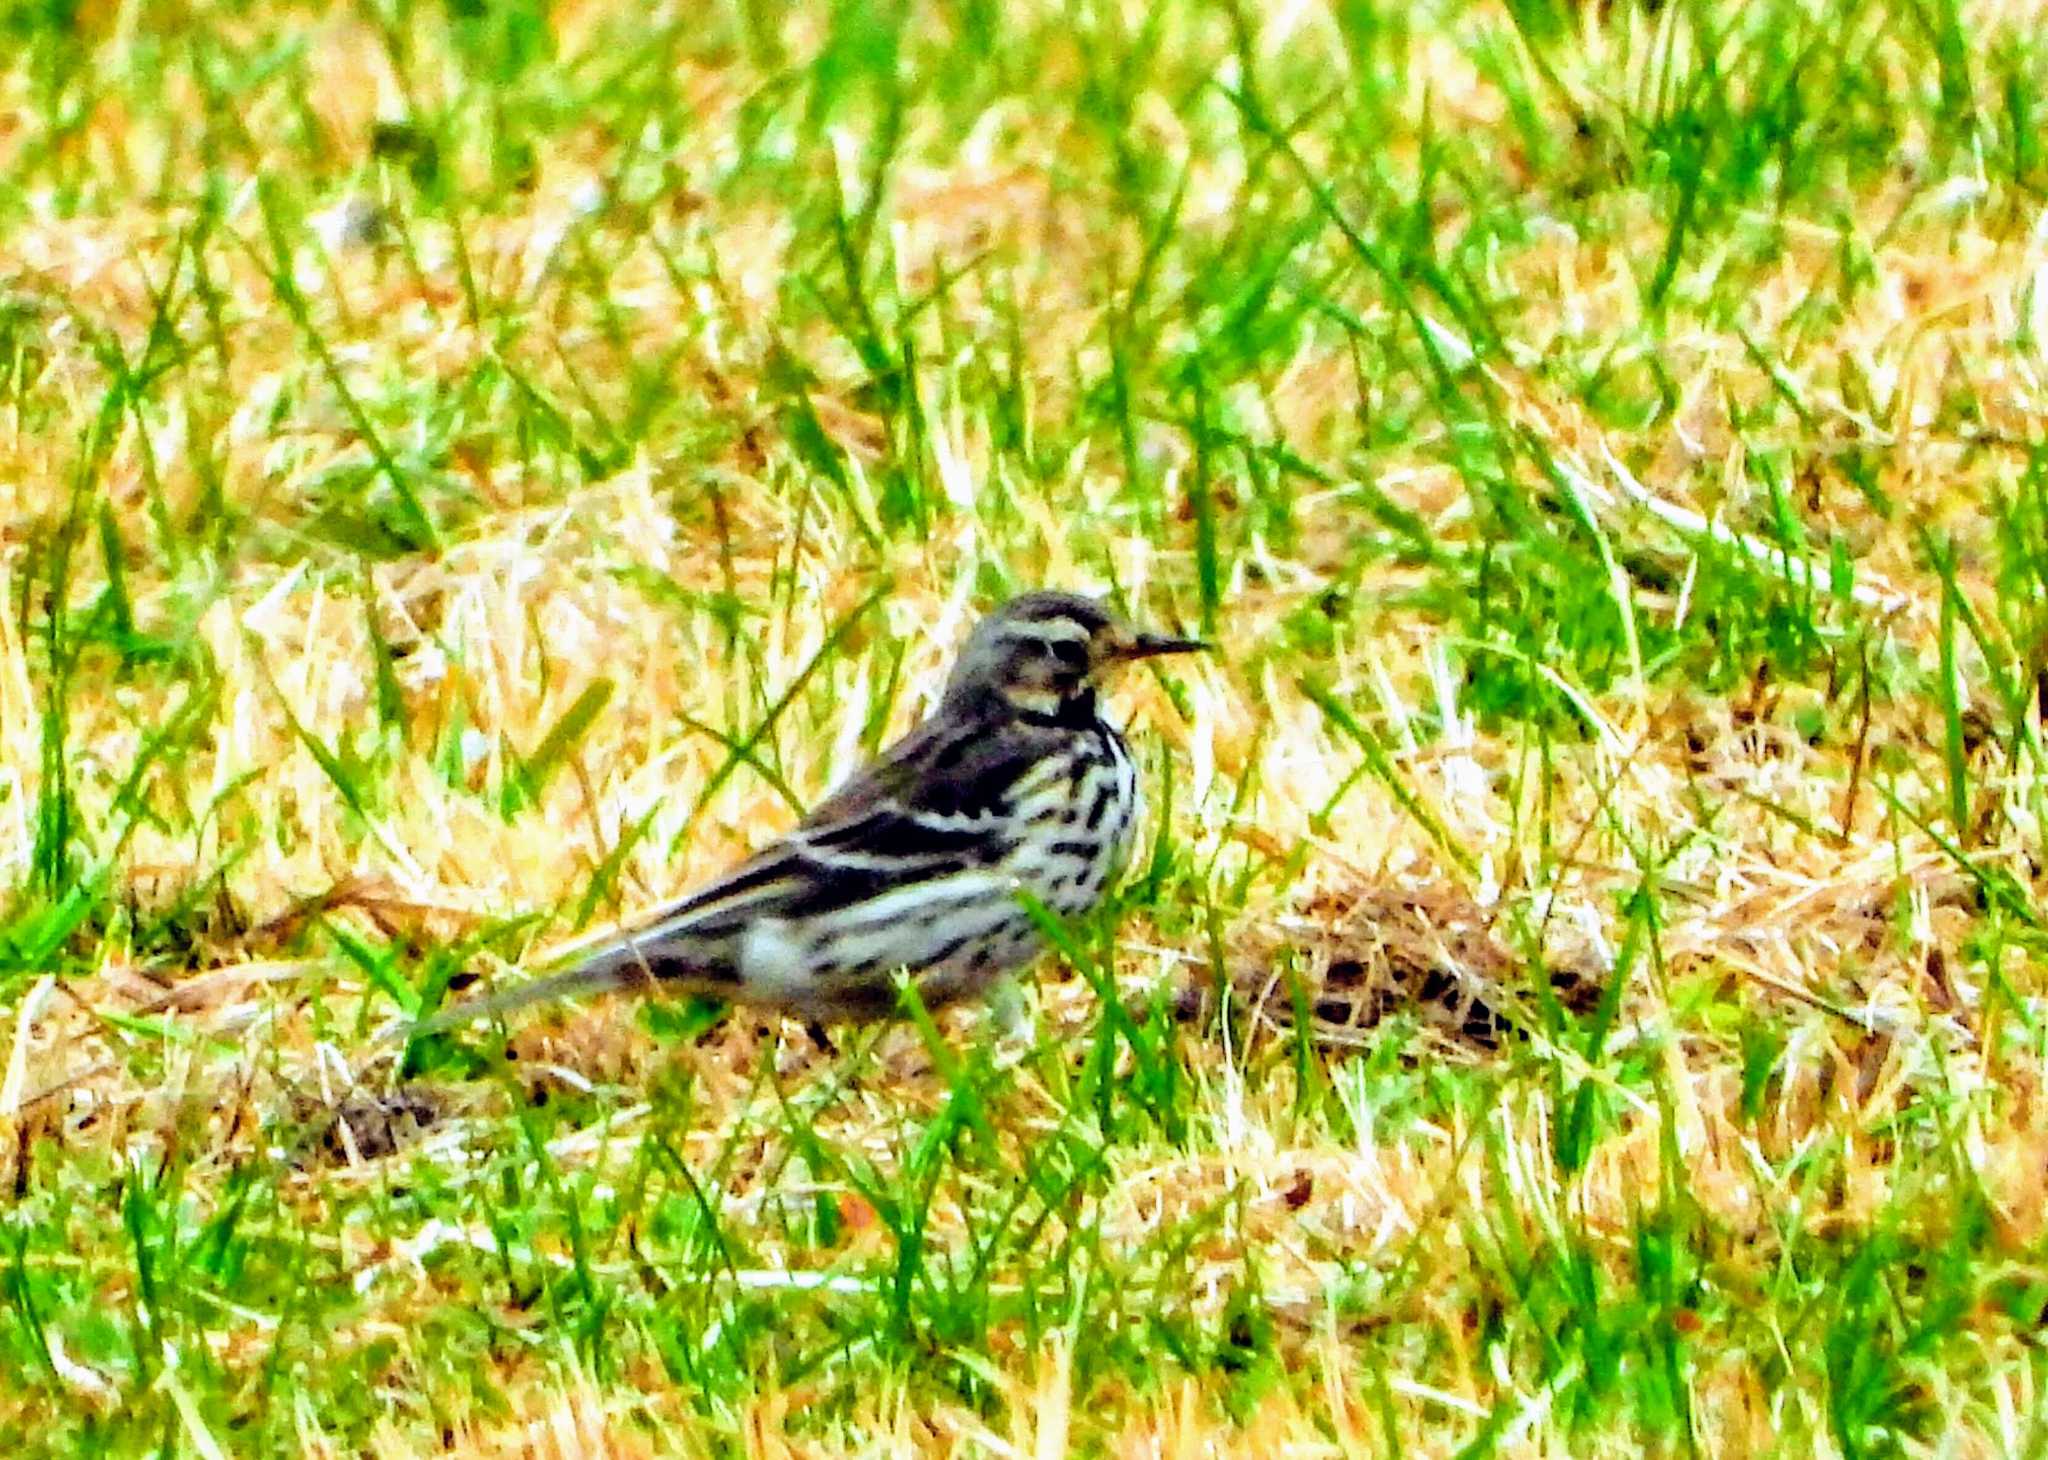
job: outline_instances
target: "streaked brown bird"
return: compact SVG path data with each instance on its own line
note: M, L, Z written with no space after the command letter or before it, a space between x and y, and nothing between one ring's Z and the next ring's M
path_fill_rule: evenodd
M897 1010L899 973L908 973L928 1008L983 993L1036 955L1042 941L1022 893L1067 918L1096 906L1125 860L1142 803L1136 768L1120 730L1101 713L1096 684L1105 671L1137 659L1207 648L1198 640L1138 631L1093 598L1043 590L1013 598L980 621L970 635L934 713L821 803L792 830L723 877L670 903L640 928L590 953L565 972L446 1010L422 1027L430 1030L564 996L659 985L776 1009L813 1021L874 1019Z

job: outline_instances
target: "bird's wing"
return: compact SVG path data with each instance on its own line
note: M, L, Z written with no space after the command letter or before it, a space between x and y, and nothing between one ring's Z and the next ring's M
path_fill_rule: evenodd
M816 916L873 897L905 882L989 865L1006 857L1013 843L1003 827L1009 794L1044 758L1043 732L1018 733L1018 726L927 722L884 751L881 757L817 805L791 832L726 873L657 911L632 939L643 947L680 933L704 939L738 932L755 918Z
M921 726L811 811L791 834L790 842L817 856L855 864L894 862L905 876L933 875L952 863L963 869L1002 861L1015 843L1008 824L1015 793L1033 770L1047 763L1048 732L1013 722L937 721Z

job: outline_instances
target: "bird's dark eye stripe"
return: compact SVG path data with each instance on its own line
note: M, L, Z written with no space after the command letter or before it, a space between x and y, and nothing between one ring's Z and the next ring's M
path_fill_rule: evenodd
M1088 659L1087 651L1083 644L1070 640L1055 640L1047 642L1047 651L1064 667L1078 670L1086 667Z

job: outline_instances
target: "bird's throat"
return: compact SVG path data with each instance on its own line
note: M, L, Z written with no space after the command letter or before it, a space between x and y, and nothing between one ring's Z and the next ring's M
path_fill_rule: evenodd
M1065 693L1053 688L1005 688L1001 696L1019 721L1040 726L1074 729L1091 727L1099 717L1096 691L1090 686L1085 685Z

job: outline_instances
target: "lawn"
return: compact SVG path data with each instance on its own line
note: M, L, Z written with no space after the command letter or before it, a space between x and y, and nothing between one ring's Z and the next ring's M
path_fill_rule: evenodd
M2048 1455L2048 752L2048 5L1945 0L885 1L0 3L0 1444L42 1455L1998 1456ZM386 1031L635 918L762 844L924 712L976 615L1038 585L1104 592L1146 624L1213 637L1215 655L1142 665L1116 684L1150 802L1131 872L1101 915L1063 928L1004 1018L973 1008L830 1033L678 998L565 1004L407 1042Z

